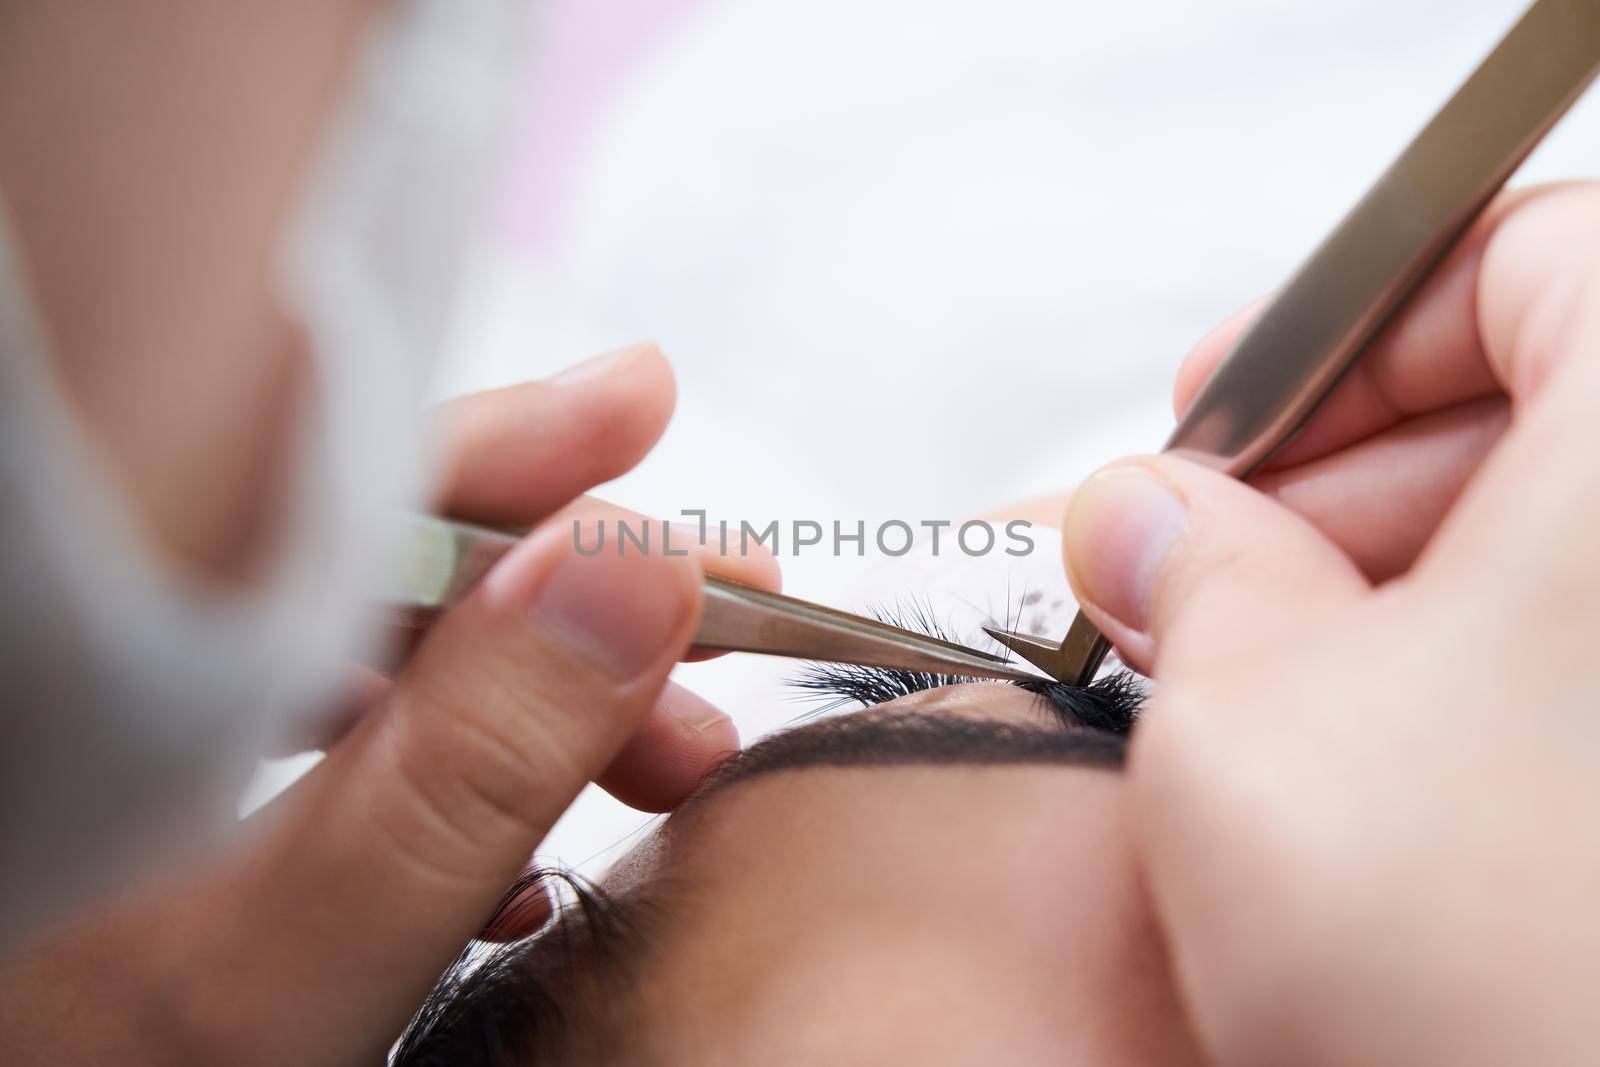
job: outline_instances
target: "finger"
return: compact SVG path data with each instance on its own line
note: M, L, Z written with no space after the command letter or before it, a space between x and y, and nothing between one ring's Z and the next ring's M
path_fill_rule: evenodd
M590 554L644 551L659 551L675 556L686 555L697 559L705 573L776 592L782 591L781 570L776 558L760 543L749 544L739 537L720 538L715 524L670 524L593 497L582 496L547 519L546 528L567 530L574 544ZM379 665L384 671L408 658L443 612L432 609L400 613L393 618L383 646L391 653ZM683 661L695 662L718 657L725 652L690 648ZM623 541L624 526L630 539Z
M1188 656L1219 656L1277 636L1280 626L1358 594L1369 587L1349 559L1302 518L1234 479L1172 455L1115 464L1085 481L1069 503L1063 533L1066 567L1079 603L1130 665L1159 677Z
M309 751L326 749L342 738L369 712L387 696L392 686L391 680L370 667L354 664L345 682L343 691L331 707L299 724L299 729L274 740L266 755L270 758L284 757Z
M1385 581L1407 571L1509 423L1509 408L1504 398L1488 398L1414 418L1332 454L1290 468L1265 472L1250 480L1251 485L1308 520L1351 558L1371 581Z
M447 514L486 524L532 525L591 488L625 473L639 462L662 435L673 411L676 393L671 367L654 344L642 344L592 359L550 379L472 395L443 405L444 441L440 505Z
M1538 201L1591 188L1585 185L1568 183L1533 187L1505 193L1490 206L1358 362L1299 434L1269 465L1273 468L1291 466L1320 457L1400 423L1407 418L1504 392L1505 385L1488 359L1479 329L1480 279L1485 250L1505 223ZM1237 314L1202 341L1180 367L1173 399L1180 415L1226 352L1265 306L1265 300Z
M1594 282L1600 266L1600 183L1565 186L1521 207L1496 230L1483 257L1483 267L1477 282L1477 308L1485 354L1497 380L1517 399L1532 399L1559 366L1579 361L1593 363L1595 354L1582 346L1600 312L1595 303Z
M689 553L700 563L705 573L776 592L782 590L781 570L775 557L761 543L747 544L740 537L720 538L717 524L668 524L586 495L561 511L552 521L577 535L577 529L599 530L604 523L602 541L588 540L583 543L590 548L600 543L603 552L633 551L635 542L622 540L621 526L625 525L634 537L647 539L646 549ZM726 654L718 651L691 649L684 658L684 662L698 662Z
M642 811L663 812L675 807L696 787L707 772L739 748L739 735L730 717L689 690L669 681L639 730L596 781L621 802ZM505 942L528 936L546 921L552 909L545 885L535 881L500 909L477 936L481 940Z
M1594 448L1595 402L1600 395L1600 189L1582 186L1525 208L1503 227L1485 255L1479 306L1488 360L1518 400L1516 420L1451 513L1424 562L1445 575L1460 575L1462 565L1533 590L1553 586L1568 600L1586 599L1583 562L1592 559L1592 531L1600 516L1600 449Z
M781 569L774 555L758 542L750 544L735 536L723 541L715 524L670 524L591 496L581 496L547 519L546 528L566 530L574 545L588 552L657 551L694 557L705 573L776 592L782 591ZM402 618L393 628L386 645L396 651L392 663L406 659L441 614L431 610ZM690 648L683 661L696 662L721 656L724 652ZM632 540L622 540L623 526Z
M1259 298L1231 314L1205 334L1180 364L1174 380L1172 404L1175 417L1181 418L1205 382L1238 340L1270 302L1271 296Z
M314 722L311 731L302 739L303 743L299 751L326 750L343 738L368 714L385 700L393 690L393 681L374 669L354 664L343 700L326 716Z
M714 523L707 523L704 539L700 525L692 523L666 523L671 528L663 541L663 521L594 497L584 496L573 502L553 517L552 524L564 527L570 536L576 536L576 523L584 530L585 546L591 548L598 543L604 543L604 554L616 554L623 543L619 538L619 524L625 524L634 538L648 538L647 551L657 551L664 548L675 554L685 551L696 559L707 573L776 592L781 590L781 569L775 557L760 542L741 544L738 535L730 536L724 544ZM601 522L606 523L602 542L593 540ZM625 549L630 554L637 550L636 540L628 540Z
M642 811L663 812L675 807L717 763L739 749L739 732L730 717L714 705L670 680L632 738L596 781L620 801ZM346 697L326 716L318 718L307 731L286 742L277 754L288 755L311 750L327 750L344 738L390 692L393 683L378 672L358 667L354 671Z
M1372 582L1385 581L1408 570L1464 487L1507 427L1510 412L1504 399L1489 398L1412 419L1339 452L1288 469L1270 470L1249 479L1249 484L1305 518L1344 551ZM1057 492L1021 501L987 514L991 522L1022 518L1038 526L1060 529L1071 493Z
M694 560L639 554L585 558L573 551L566 531L548 530L530 537L496 567L472 596L435 627L380 712L369 716L300 785L252 863L237 879L226 913L275 933L234 968L257 971L245 987L271 988L281 997L276 1009L305 1032L372 1034L377 1053L446 965L481 925L552 824L582 788L615 760L650 709L697 624L700 576ZM219 935L217 952L242 940Z
M623 803L643 811L664 812L676 806L716 764L739 748L738 730L726 714L691 691L669 682L644 722L599 779L599 784Z

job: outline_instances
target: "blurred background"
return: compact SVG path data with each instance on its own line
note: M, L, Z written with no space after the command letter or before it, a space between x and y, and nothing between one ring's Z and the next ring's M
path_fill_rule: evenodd
M532 64L494 212L436 391L441 396L544 375L588 355L642 339L658 340L678 370L679 413L656 453L602 495L657 516L704 507L715 521L959 519L1030 494L1066 488L1103 460L1158 446L1170 425L1169 382L1186 349L1220 318L1279 283L1517 17L1520 0L1210 0L1110 4L1071 0L547 0L538 9ZM681 679L734 713L748 740L804 712L781 692L790 665L733 657L683 669ZM597 871L646 819L591 790L545 844L550 858ZM1590 97L1543 146L1518 180L1595 175L1600 164L1600 100ZM813 554L783 560L790 592L855 607L872 561Z

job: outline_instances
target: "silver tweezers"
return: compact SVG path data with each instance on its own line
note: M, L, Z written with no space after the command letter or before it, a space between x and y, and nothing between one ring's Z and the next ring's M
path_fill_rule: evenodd
M1302 427L1369 343L1413 293L1541 139L1591 82L1600 66L1600 0L1538 0L1294 276L1218 366L1186 412L1164 448L1242 478L1257 470ZM1058 680L1083 686L1095 677L1110 645L1081 611L1060 643L986 627L991 636Z
M709 575L704 580L702 614L693 644L699 648L767 654L801 659L900 669L917 672L1018 681L1044 681L1040 674L1012 665L1001 657L871 619ZM408 512L404 515L399 564L391 570L385 599L407 625L424 628L435 616L466 596L496 561L517 543L517 533Z

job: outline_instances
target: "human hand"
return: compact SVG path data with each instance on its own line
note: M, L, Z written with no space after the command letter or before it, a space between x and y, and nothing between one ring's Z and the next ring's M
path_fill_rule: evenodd
M673 411L675 388L670 367L653 346L638 346L583 362L554 378L468 396L445 403L438 412L443 441L438 512L483 525L514 527L538 525L570 530L574 523L606 522L614 540L619 520L637 529L660 522L583 494L589 487L612 480L634 467L657 442ZM709 766L739 744L731 720L670 681L657 705L649 711L631 741L597 781L614 796L643 811L665 811L690 790ZM288 739L287 752L329 748L368 711L380 706L391 682L368 668L354 670L349 697L313 723L306 735ZM689 550L706 572L775 591L782 585L777 561L760 545L724 556L696 542L694 532L674 530L674 543ZM720 654L691 648L682 658L695 661ZM685 716L700 724L696 730L683 729ZM415 639L415 631L400 633L401 643Z
M1600 808L1600 662L1593 650L1600 623L1600 458L1593 411L1600 396L1600 188L1579 185L1516 194L1501 201L1260 483L1267 494L1170 455L1112 465L1075 494L1064 522L1068 569L1081 602L1126 658L1157 677L1157 694L1134 742L1131 766L1141 853L1188 1007L1210 1053L1223 1063L1592 1063L1592 992L1600 982L1600 935L1589 917L1600 880L1600 847L1582 815ZM1180 407L1226 343L1219 337L1202 346L1179 381Z
M183 873L51 938L11 968L0 991L0 1025L9 1062L345 1063L380 1058L422 996L479 928L557 817L593 778L629 802L660 809L679 799L738 738L727 716L665 679L688 645L698 616L700 567L771 588L777 582L770 557L577 556L568 517L601 515L604 505L573 497L633 466L658 439L672 408L671 369L652 346L598 359L558 378L472 398L447 412L453 429L443 505L452 514L482 522L530 524L559 513L512 551L469 598L435 625L393 684L372 684L375 701L312 772L246 824L247 838L213 870Z

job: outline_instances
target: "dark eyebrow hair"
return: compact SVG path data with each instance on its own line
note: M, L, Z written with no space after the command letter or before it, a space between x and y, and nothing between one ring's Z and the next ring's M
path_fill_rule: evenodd
M1119 770L1125 762L1126 738L1102 730L1054 725L1024 725L1005 721L908 712L875 714L868 712L835 717L777 733L723 761L705 777L694 793L676 811L681 811L740 782L771 773L802 768L935 765L979 766L1048 764Z

